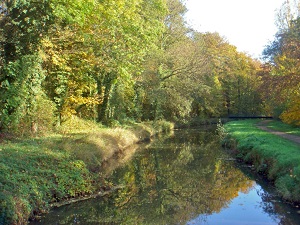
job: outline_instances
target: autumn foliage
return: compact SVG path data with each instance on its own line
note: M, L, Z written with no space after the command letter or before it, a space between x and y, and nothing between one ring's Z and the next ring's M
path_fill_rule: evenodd
M203 119L234 116L274 115L289 123L299 124L299 46L299 21L293 18L288 27L279 31L276 39L265 51L267 64L262 67L262 63L241 52L217 33L203 33L191 30L184 20L186 9L180 0L122 1L86 1L80 0L70 1L45 0L41 1L2 1L0 9L0 108L0 130L18 133L42 133L54 125L59 126L70 117L75 116L105 124L125 123L129 121L143 121L163 119L180 123L199 118ZM41 105L47 102L49 106L47 117L36 119L36 115L45 114Z
M272 93L270 97L271 102L275 103L273 108L277 107L279 110L279 116L284 122L296 125L300 125L300 61L300 37L299 33L300 27L300 19L297 19L290 21L289 26L277 33L276 38L271 45L266 48L264 53L268 58L271 65L267 85L266 85L268 92Z

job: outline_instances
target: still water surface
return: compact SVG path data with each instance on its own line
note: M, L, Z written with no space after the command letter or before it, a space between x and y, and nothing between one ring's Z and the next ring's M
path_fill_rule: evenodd
M32 222L31 224L43 224L47 225L62 224L111 224L149 224L158 225L163 224L234 225L295 225L300 224L300 216L296 210L300 210L282 202L276 196L271 187L258 177L253 176L248 168L235 162L221 147L213 131L205 129L195 129L191 130L176 130L172 136L158 138L149 144L138 148L129 150L126 154L104 165L104 170L109 182L115 185L125 185L123 188L106 197L93 199L54 209L48 214L42 217L40 222Z

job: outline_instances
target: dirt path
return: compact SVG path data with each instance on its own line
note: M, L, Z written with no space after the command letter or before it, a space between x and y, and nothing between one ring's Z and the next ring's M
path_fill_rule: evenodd
M279 131L268 128L267 125L267 124L272 121L269 120L263 120L265 121L261 121L257 126L259 128L263 130L279 136L294 142L300 145L300 136L289 134L288 134L284 132Z

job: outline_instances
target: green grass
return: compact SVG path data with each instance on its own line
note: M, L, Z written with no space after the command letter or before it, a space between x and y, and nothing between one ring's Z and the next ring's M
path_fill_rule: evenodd
M288 134L292 134L295 135L300 136L300 127L297 127L292 125L286 124L280 121L274 120L275 121L271 121L267 126L272 129L288 133Z
M123 150L138 141L148 139L159 131L165 131L169 123L169 128L173 127L170 123L159 121L155 123L151 123L133 124L125 129L123 128L105 128L89 121L84 121L74 117L71 121L67 121L58 129L59 133L45 137L7 141L0 144L0 225L5 224L25 224L30 217L34 217L38 214L47 210L51 203L60 201L93 193L105 185L104 180L101 176L101 165L105 160L109 160L114 154Z
M9 224L18 221L23 223L36 214L46 209L48 203L61 200L66 198L79 196L93 191L92 184L92 174L87 170L86 166L82 161L72 158L68 152L60 149L48 149L49 143L56 144L59 140L54 137L49 138L35 139L18 142L13 142L0 145L0 185L1 189L0 198L0 224Z
M225 144L235 151L236 156L254 165L258 172L266 174L269 179L274 181L277 188L282 197L288 200L300 202L300 146L287 140L259 129L255 126L259 120L242 120L240 121L235 121L225 124L225 128L229 134L225 140ZM278 123L276 123L276 127L278 127ZM283 127L285 126L279 125Z

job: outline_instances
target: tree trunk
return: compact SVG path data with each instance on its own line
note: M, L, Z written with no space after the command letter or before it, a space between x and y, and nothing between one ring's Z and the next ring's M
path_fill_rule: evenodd
M104 85L104 89L103 100L102 104L99 104L98 107L98 120L96 121L100 122L104 121L106 118L106 112L108 107L109 99L110 94L112 85L112 80L108 73L108 75L106 76L105 76L103 84ZM102 86L100 81L97 81L98 94L101 94L102 96Z

